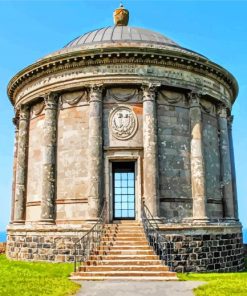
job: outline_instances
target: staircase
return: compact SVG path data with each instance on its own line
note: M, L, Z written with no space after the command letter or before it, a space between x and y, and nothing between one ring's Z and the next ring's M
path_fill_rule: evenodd
M177 280L176 273L169 271L169 268L162 263L149 245L142 226L138 221L120 221L116 224L106 224L104 233L99 248L90 255L89 260L82 264L77 271L72 274L71 279L78 280L104 280L108 279L115 280L123 279L128 280Z

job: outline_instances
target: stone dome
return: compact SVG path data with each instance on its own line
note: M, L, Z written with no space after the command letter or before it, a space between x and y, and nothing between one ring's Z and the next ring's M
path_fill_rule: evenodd
M172 40L161 34L147 29L128 26L110 26L91 31L84 34L76 38L67 44L65 48L75 47L79 47L85 45L103 43L126 42L142 42L149 43L162 44L167 46L180 47L179 45Z

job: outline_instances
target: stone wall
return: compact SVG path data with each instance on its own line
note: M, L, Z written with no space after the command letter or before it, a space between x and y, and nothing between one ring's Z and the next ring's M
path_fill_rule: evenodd
M219 219L223 217L223 213L222 198L220 186L220 163L219 146L218 125L217 121L216 114L212 114L204 112L202 117L203 121L203 145L204 149L205 169L206 193L207 203L208 201L207 210L207 216L210 218L217 218Z
M244 268L244 254L242 238L242 233L226 233L222 232L217 234L212 231L211 233L191 234L163 234L171 243L171 255L170 257L174 271L179 272L229 272L242 271Z
M38 221L40 218L40 207L42 192L42 177L41 173L43 169L43 162L44 140L43 130L44 122L44 103L35 103L31 109L29 129L28 159L27 182L27 194L26 201L27 199L26 216L26 221Z
M40 261L63 262L74 262L74 252L75 242L85 234L86 230L82 230L78 231L73 231L65 232L49 232L49 233L40 231L38 232L29 232L27 236L22 232L11 234L8 235L7 251L6 253L9 258L17 260L34 261ZM81 244L78 247L78 252L80 253L82 249Z
M242 240L242 234L238 232L227 231L227 226L221 233L217 232L210 228L206 231L201 231L197 228L193 234L185 230L175 231L166 231L162 230L161 234L170 241L171 251L170 259L172 263L172 268L177 272L229 272L240 271L244 269L244 252ZM82 230L71 229L56 231L41 230L39 231L31 231L27 234L23 231L8 232L7 256L15 260L63 262L74 262L74 243L86 233L86 227ZM79 243L77 251L78 259L82 257L84 248Z
M180 221L184 218L191 217L192 213L191 184L190 161L190 135L189 112L184 94L172 92L164 91L159 93L158 98L157 112L158 128L158 153L159 175L159 192L161 204L161 216L170 221Z
M79 92L63 95L63 105L59 112L58 121L57 152L57 195L56 199L57 217L57 223L67 223L67 221L74 221L75 223L87 219L87 210L88 166L88 109L89 111L88 103L82 99L76 104L69 102L74 98L82 96L83 95Z

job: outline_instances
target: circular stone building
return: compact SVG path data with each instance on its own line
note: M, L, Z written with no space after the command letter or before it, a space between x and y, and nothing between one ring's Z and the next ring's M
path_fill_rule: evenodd
M89 32L73 40L63 48L39 60L18 73L9 83L8 94L15 110L16 138L15 142L12 215L8 230L8 246L7 253L10 258L26 260L73 261L73 242L82 236L98 220L104 201L106 205L108 223L126 219L141 221L142 200L159 224L159 232L173 242L173 263L176 271L235 271L243 269L242 227L238 219L238 209L231 129L232 121L231 110L238 92L237 82L229 72L202 55L182 47L164 35L145 29L127 26L127 11L122 8L115 16L116 25Z

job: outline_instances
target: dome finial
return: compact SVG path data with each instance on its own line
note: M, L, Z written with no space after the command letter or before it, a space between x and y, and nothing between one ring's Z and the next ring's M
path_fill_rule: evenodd
M128 25L129 17L129 11L126 9L124 7L121 0L120 5L120 7L116 9L115 10L113 14L114 22L115 25L118 26L126 26Z

